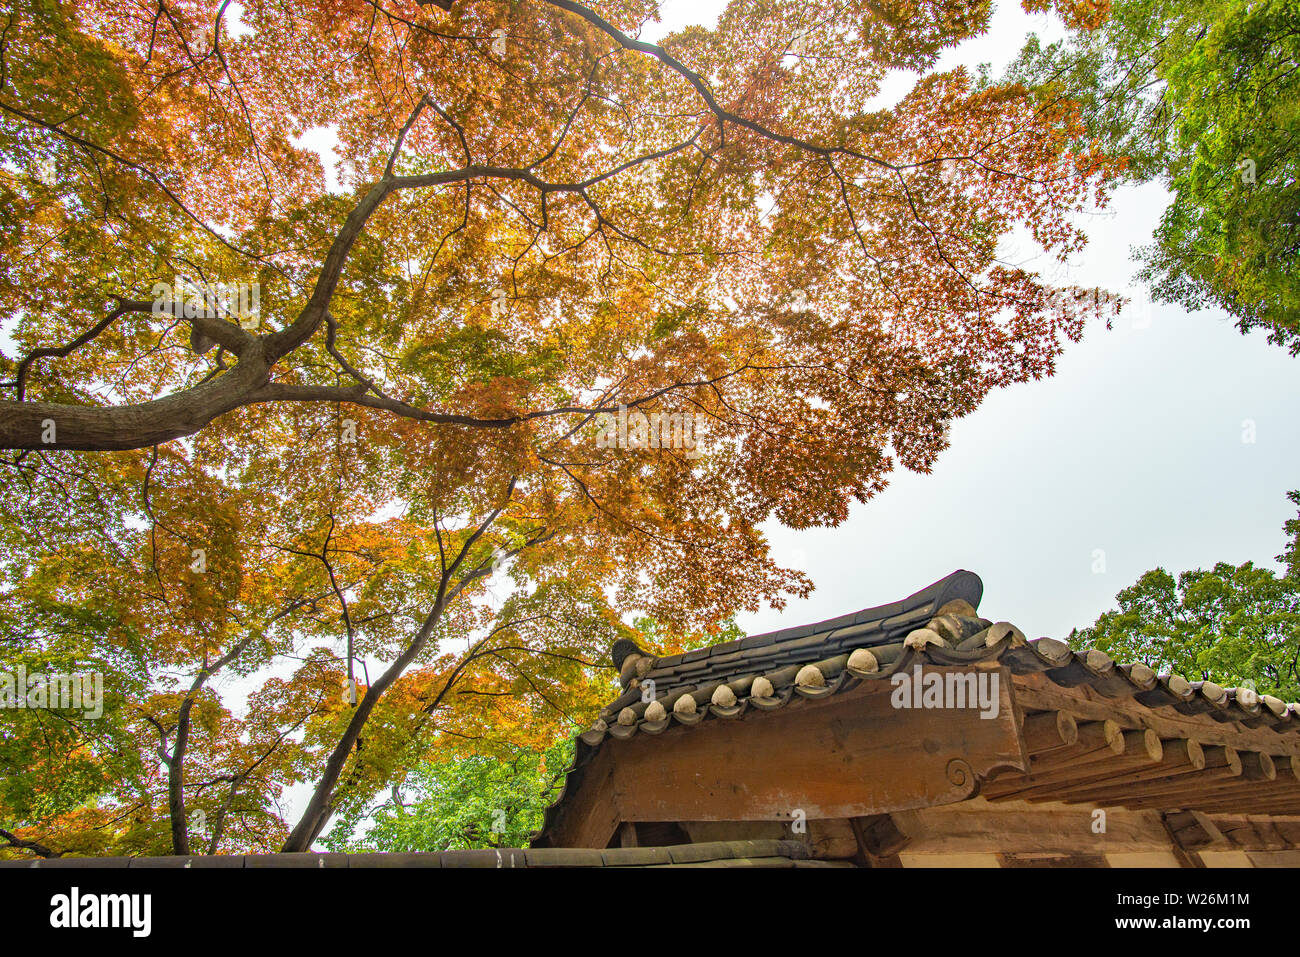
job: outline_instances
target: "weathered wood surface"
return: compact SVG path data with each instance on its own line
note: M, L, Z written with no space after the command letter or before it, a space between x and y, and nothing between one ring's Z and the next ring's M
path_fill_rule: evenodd
M1210 817L1216 827L1232 845L1244 850L1264 850L1295 849L1300 847L1300 818L1270 817L1259 815L1218 815Z
M674 725L660 735L606 741L587 768L577 795L569 795L553 839L564 846L605 847L620 821L786 821L860 817L963 800L977 792L981 778L997 767L1024 771L1026 760L1018 731L1020 721L1010 694L1010 678L1003 668L987 665L975 668L926 667L926 673L985 671L999 675L998 716L987 720L975 709L894 708L889 681L870 682L822 699L796 699L776 713L751 712L738 720L709 722L693 727Z
M1168 768L1169 774L1160 773L1167 769L1163 762L1130 775L1123 774L1093 782L1080 782L1061 789L1054 799L1095 803L1100 806L1121 803L1127 799L1156 794L1161 789L1176 789L1199 781L1201 786L1237 776L1241 774L1241 760L1234 748L1219 746L1203 747L1193 742L1184 742L1182 748L1170 743L1165 746L1166 754L1177 766ZM1186 756L1186 765L1179 754L1180 750ZM1031 800L1039 799L1036 794Z
M1206 769L1196 774L1178 776L1166 781L1149 782L1116 800L1127 807L1174 809L1183 808L1203 810L1226 800L1240 802L1235 806L1243 810L1252 810L1275 797L1290 795L1295 800L1300 800L1300 788L1294 784L1279 786L1274 783L1275 772L1271 759L1267 756L1247 752L1239 755L1240 765ZM1211 757L1217 757L1211 747ZM1227 749L1221 749L1224 753L1231 754Z
M1045 854L1052 855L1156 852L1169 849L1170 841L1157 812L1107 809L1103 819L1094 816L1094 808L1063 804L1045 805L1013 801L991 802L981 797L958 804L899 812L892 815L899 829L910 838L905 857L994 852L1021 855ZM1105 830L1097 830L1103 821Z
M1207 846L1225 843L1225 837L1208 815L1193 811L1162 813L1162 821L1172 840L1180 847L1188 851L1195 851Z
M882 858L896 855L910 844L910 838L899 829L896 822L890 814L883 814L868 818L855 818L850 821L861 848L874 858Z
M1118 766L1099 765L1080 774L1054 783L1039 781L1014 796L1027 800L1101 801L1137 793L1150 782L1173 778L1205 769L1204 750L1194 741L1162 742L1162 756L1154 763L1136 762Z
M612 748L607 746L599 749L583 770L581 780L575 784L571 775L566 785L562 814L556 827L550 833L551 841L547 846L562 847L603 848L608 846L612 837L623 822L612 799Z
M1022 730L1025 748L1031 757L1076 743L1078 739L1078 727L1073 715L1062 711L1042 712L1025 716Z
M1097 724L1104 724L1109 747L1072 760L1036 763L1035 756L1031 756L1031 776L1018 780L1005 778L993 783L985 792L990 798L1005 796L1028 797L1033 796L1054 797L1061 787L1075 785L1080 781L1110 776L1129 771L1148 771L1159 764L1163 757L1163 746L1158 736L1151 730L1120 731L1115 724L1094 722L1083 726L1088 728Z

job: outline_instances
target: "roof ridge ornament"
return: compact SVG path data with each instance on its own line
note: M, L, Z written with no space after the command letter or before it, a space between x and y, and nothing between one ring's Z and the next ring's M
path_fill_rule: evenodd
M633 641L624 637L615 641L611 647L610 653L614 666L621 669L626 658L631 655L636 655L648 657L648 654Z
M639 686L639 680L651 671L654 666L655 658L644 651L634 642L629 639L619 639L612 645L610 654L615 666L619 669L619 677L622 688L626 688Z

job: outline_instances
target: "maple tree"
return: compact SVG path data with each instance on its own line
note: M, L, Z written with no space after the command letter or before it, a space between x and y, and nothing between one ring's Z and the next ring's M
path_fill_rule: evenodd
M69 730L56 759L84 761L99 775L61 805L0 797L14 848L67 834L90 806L105 846L189 853L195 829L211 851L246 843L302 851L424 758L549 745L558 728L589 720L612 686L605 650L618 636L650 641L628 616L652 615L656 650L715 639L728 615L809 591L807 577L770 559L761 524L833 525L882 488L895 464L927 472L944 447L947 422L971 412L991 390L1046 375L1089 316L1112 315L1108 298L1054 287L998 254L1015 229L1061 260L1084 245L1071 214L1103 203L1117 164L1085 143L1074 104L932 68L941 51L988 28L990 6L945 0L825 3L733 1L713 30L691 27L651 44L637 37L657 9L649 2L455 2L450 8L368 0L276 4L223 2L25 3L0 27L0 237L3 352L0 448L10 449L0 513L8 558L0 566L6 648L97 655L115 692L119 759L85 726ZM337 130L342 182L333 192L303 134L328 125ZM628 409L662 439L642 448L596 441ZM257 284L256 310L192 292L189 283ZM306 780L315 788L291 829L273 810L284 787ZM915 86L894 106L870 106L890 70L916 73ZM687 414L699 425L688 444L657 428ZM36 734L6 760L35 764Z

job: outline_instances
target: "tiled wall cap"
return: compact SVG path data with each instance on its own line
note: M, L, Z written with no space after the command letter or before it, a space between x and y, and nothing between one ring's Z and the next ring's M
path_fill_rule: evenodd
M1017 647L1024 646L1027 642L1024 633L1010 622L1003 621L994 623L987 631L986 646L990 648L1010 636L1011 640L1011 647Z
M1214 704L1222 704L1226 703L1227 695L1226 689L1214 682L1210 681L1203 681L1200 685L1199 691L1204 698Z
M1066 643L1050 637L1042 637L1031 643L1034 650L1040 658L1050 663L1054 663L1060 666L1066 666L1074 654Z
M1084 652L1083 659L1085 665L1091 672L1103 674L1112 670L1115 664L1111 657L1098 649L1090 648Z
M945 643L954 646L962 640L965 636L962 622L954 616L946 615L933 617L925 627L935 632L943 639Z
M928 628L914 630L908 634L904 642L905 646L921 650L926 646L932 644L943 647L945 644L941 636L936 632Z
M853 671L868 673L873 673L879 671L879 664L874 654L866 648L860 648L853 651L849 656L846 666Z
M1235 700L1242 708L1255 708L1260 702L1260 697L1255 690L1247 687L1239 687L1235 689Z
M711 698L711 704L721 707L730 707L734 706L736 702L736 695L728 685L724 684L718 686L714 691Z
M1287 706L1285 702L1271 695L1265 694L1260 696L1260 701L1266 707L1276 716L1281 717L1287 713Z
M1167 676L1162 677L1162 681L1171 693L1183 698L1187 697L1193 692L1190 683L1184 678L1178 675L1171 674Z
M1156 679L1155 673L1147 666L1139 662L1131 664L1128 669L1128 677L1135 683L1142 686L1148 686L1153 685Z
M796 686L801 687L825 687L825 677L819 669L813 665L807 665L800 669L796 676L795 681Z
M752 697L765 698L769 698L774 696L774 688L771 682L765 677L760 676L754 680L750 693Z

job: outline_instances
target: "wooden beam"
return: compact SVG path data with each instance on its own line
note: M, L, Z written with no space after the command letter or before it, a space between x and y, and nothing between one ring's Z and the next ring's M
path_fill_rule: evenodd
M1168 777L1147 779L1125 786L1107 785L1092 795L1081 799L1130 807L1153 806L1162 809L1176 808L1181 805L1158 804L1154 805L1140 803L1149 800L1161 801L1171 796L1177 797L1239 778L1242 772L1241 758L1234 749L1217 746L1203 748L1206 763L1203 770L1191 773L1177 773Z
M1023 770L1025 760L1007 674L1002 668L989 669L1000 676L998 715L985 719L977 709L895 707L890 682L869 681L826 698L797 698L777 712L750 712L735 720L714 720L690 727L675 724L657 736L637 734L626 740L607 740L599 749L612 764L611 793L622 820L763 820L786 821L860 817L963 800L976 793L982 777L1000 766ZM969 674L972 668L926 668L925 672Z
M910 838L901 831L890 814L882 814L869 817L850 818L849 822L858 844L862 862L871 867L892 866L902 866L898 863L898 854L911 843Z
M1162 820L1172 839L1185 850L1194 851L1207 846L1225 841L1225 837L1207 815L1194 811L1163 812Z
M1151 777L1142 772L1135 780L1124 774L1113 780L1098 781L1093 785L1084 785L1062 789L1058 799L1092 803L1102 806L1122 804L1126 800L1159 793L1163 789L1175 788L1192 780L1219 781L1239 776L1241 772L1241 759L1235 749L1212 745L1207 747L1189 742L1188 753L1197 755L1194 759L1189 759L1189 766L1177 766L1167 775L1160 775L1157 767L1150 768ZM1176 754L1178 749L1169 749Z
M1076 740L1044 752L1031 754L1026 774L1019 776L1004 776L987 784L982 793L989 797L1013 795L1034 785L1034 780L1068 768L1082 768L1123 754L1126 744L1123 730L1117 723L1108 720L1086 722L1076 726Z
M1194 869L1203 869L1207 866L1204 861L1195 850L1190 850L1181 844L1176 833L1170 827L1169 822L1162 817L1162 822L1170 841L1170 849L1178 861L1180 867Z
M1224 793L1219 796L1206 795L1198 799L1200 803L1217 811L1249 813L1259 811L1300 807L1300 761L1289 756L1282 756L1271 760L1275 776L1269 778L1265 770L1251 762L1254 784L1237 792ZM1260 755L1259 761L1268 756Z
M1121 800L1124 806L1169 809L1201 807L1230 799L1252 800L1273 796L1277 791L1267 786L1275 774L1274 766L1268 755L1249 753L1240 755L1241 774L1231 774L1232 766L1192 775L1183 775L1166 784L1138 789L1133 795Z
M640 846L638 842L635 823L625 821L620 824L617 833L618 846L623 847L636 847Z
M1198 742L1191 740L1162 741L1162 757L1153 765L1114 769L1108 766L1098 766L1094 773L1082 775L1076 779L1050 789L1056 800L1073 800L1088 801L1100 796L1120 796L1132 793L1144 782L1170 778L1204 769L1206 764L1204 751Z
M1111 748L1104 760L1089 762L1070 762L1050 770L1032 773L1026 786L1009 791L990 785L990 794L1031 798L1037 796L1053 800L1062 786L1075 784L1082 780L1110 777L1123 772L1138 769L1149 769L1158 765L1163 756L1163 745L1155 732L1148 729L1121 732L1122 750L1116 756Z
M1031 756L1052 751L1058 748L1075 744L1078 739L1078 726L1073 716L1063 711L1050 711L1026 715L1022 729L1022 733L1025 749Z
M1297 842L1290 839L1277 822L1265 816L1221 816L1209 818L1232 846L1245 850L1296 850Z
M1300 794L1294 793L1279 794L1275 792L1256 793L1256 789L1246 786L1240 793L1226 796L1221 795L1199 800L1193 799L1188 805L1213 814L1235 813L1284 815L1300 813Z

